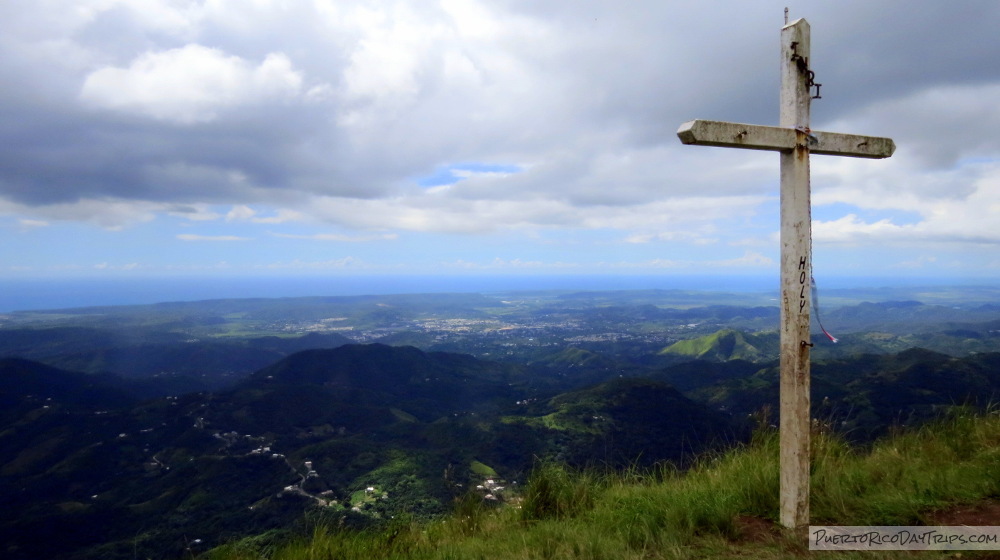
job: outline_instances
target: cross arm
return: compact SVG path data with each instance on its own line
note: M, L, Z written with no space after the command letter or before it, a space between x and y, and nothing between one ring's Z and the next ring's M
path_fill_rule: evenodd
M788 152L794 150L797 140L797 131L792 128L775 127L716 121L694 120L681 125L677 133L682 143L686 144ZM892 139L886 138L817 131L811 131L814 138L808 145L810 154L827 155L880 159L890 157L896 148Z

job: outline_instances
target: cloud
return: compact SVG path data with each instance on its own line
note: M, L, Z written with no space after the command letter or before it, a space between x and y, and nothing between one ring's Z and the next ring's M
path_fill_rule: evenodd
M651 270L662 269L682 271L700 270L706 267L714 268L753 269L764 267L775 267L776 263L770 258L757 252L747 251L743 256L731 259L715 260L675 259L663 259L659 258L643 261L623 261L609 264L612 268L635 269L646 269Z
M56 222L77 222L96 226L106 230L117 231L154 220L157 214L167 210L164 205L139 201L108 199L83 199L70 203L63 203L34 206L7 201L0 198L0 214L30 216L30 218L21 218L29 223L36 224Z
M256 211L245 205L236 205L225 216L226 221L231 221L248 220L252 218L256 215Z
M438 263L438 269L468 271L507 272L523 272L527 271L540 272L569 272L586 270L586 266L580 263L557 260L552 261L535 259L507 258L496 257L490 260L480 262L461 259Z
M937 266L938 259L934 256L929 256L923 255L911 260L898 262L892 265L893 268L908 269L921 269L932 266Z
M609 267L617 269L647 269L651 270L664 269L674 269L678 270L691 268L692 262L683 260L663 259L658 259L636 262L621 261L623 262L610 263Z
M484 199L460 196L439 196L435 193L420 193L396 198L364 200L326 197L313 199L310 206L313 217L343 227L361 229L396 229L426 232L481 234L498 231L559 228L608 229L642 232L629 237L632 241L679 238L696 239L711 235L714 230L710 223L716 220L731 220L752 215L765 197L708 197L668 198L643 204L590 205L578 206L569 201L526 194L519 199L511 195L508 200Z
M275 237L287 239L315 240L322 241L350 242L354 243L361 242L379 241L394 240L398 238L398 234L360 235L354 236L338 234L314 234L306 235L296 234L274 233L270 233Z
M756 252L748 251L743 256L733 259L709 261L704 262L706 266L726 268L743 268L774 267L776 264L774 260L766 256Z
M943 170L926 170L922 173L911 175L898 168L888 170L879 181L872 181L869 172L860 172L852 166L841 167L843 182L816 196L817 203L845 202L867 209L898 209L921 216L915 223L897 224L887 218L868 223L852 212L836 220L814 222L814 238L819 242L852 244L867 243L888 243L900 245L928 244L955 245L1000 245L1000 226L995 217L1000 208L1000 159L993 161L974 161Z
M653 242L692 242L700 244L709 244L716 241L709 238L705 238L693 231L670 231L656 233L648 232L631 234L624 239L625 243L640 244L647 244Z
M748 252L741 257L707 262L693 259L654 259L631 261L599 262L601 270L629 271L631 272L672 270L689 272L703 269L706 266L721 268L744 269L748 268L775 267L776 263L772 259L758 253ZM516 258L508 259L498 258L484 262L478 262L460 259L455 261L441 263L442 267L449 269L474 270L484 271L493 270L529 270L553 272L584 271L592 270L593 263L576 262L557 260L522 259Z
M131 62L127 68L105 67L91 72L84 81L80 95L81 100L93 107L122 111L187 125L215 120L219 112L227 108L272 99L292 98L298 94L302 86L302 76L294 70L288 57L282 53L270 53L257 65L219 50L195 44L190 44L180 48L144 53Z
M927 170L946 169L963 160L986 157L995 157L1000 150L1000 139L995 131L1000 127L1000 107L991 101L1000 97L1000 76L987 75L976 83L938 84L908 92L895 98L871 103L846 118L830 123L830 130L845 131L893 137L897 145L897 156L901 155Z
M23 218L18 220L20 227L25 230L46 227L50 226L49 221Z
M111 270L118 271L129 271L143 268L141 264L137 263L129 263L122 265L111 265L105 261L92 266L93 269L103 271Z
M361 270L366 270L379 268L354 257L348 256L343 258L319 261L312 261L294 260L286 262L277 262L266 265L263 268L271 270L340 270L344 269Z
M298 221L303 219L304 215L300 212L287 209L278 209L272 216L260 216L256 210L246 205L238 205L233 207L225 216L227 222L240 221L249 222L257 224L279 224L291 221Z
M518 258L510 259L496 258L484 268L491 269L540 269L544 268L551 269L571 269L578 268L579 264L558 261L554 262L546 262L538 260L523 260Z
M177 234L176 238L183 241L218 241L222 242L239 241L251 241L253 238L229 235L223 235L211 236L191 234Z
M697 154L678 146L672 131L693 112L724 119L734 103L729 83L742 83L739 106L774 96L773 83L750 62L773 59L773 26L751 27L748 22L765 19L759 9L736 4L732 15L748 18L725 36L749 45L735 51L722 44L709 44L699 57L728 63L728 72L709 72L697 87L677 87L702 69L717 66L690 58L687 37L701 33L699 11L654 4L623 10L595 3L582 12L548 3L530 6L455 0L437 6L404 1L380 6L355 2L300 4L215 2L182 6L152 1L145 8L120 1L88 6L85 14L61 25L74 33L60 36L67 49L87 54L65 78L78 84L51 130L36 128L50 140L60 137L55 128L90 131L65 137L64 146L51 146L71 157L49 162L43 153L22 150L11 157L46 172L59 188L40 189L23 173L6 188L32 202L42 195L72 199L81 192L147 200L269 205L311 214L310 196L330 196L366 200L395 198L408 181L455 161L511 162L534 170L518 181L496 181L505 177L469 176L448 197L515 200L529 193L579 206L639 205L664 196L714 192L715 196L749 195L747 179L767 180L766 168L752 173L739 169L746 157L734 154L721 166L711 154ZM97 28L136 41L119 43L98 40ZM77 111L77 99L108 114ZM41 39L29 35L24 38L36 50Z
M0 22L0 210L15 219L50 223L74 221L111 230L133 227L166 215L194 222L224 221L242 229L265 225L287 240L300 233L279 231L278 225L301 222L333 230L329 241L378 240L383 231L404 231L503 239L541 237L550 232L605 231L615 247L698 246L764 239L778 227L768 212L776 196L779 171L775 154L681 146L674 133L679 124L694 118L777 124L776 51L782 5L730 1L715 5L638 0L632 3L486 2L482 0L265 2L104 1L8 4ZM813 157L814 204L848 203L862 211L816 223L816 242L849 245L928 243L979 246L1000 240L996 223L1000 113L1000 73L993 62L1000 57L1000 4L981 0L916 9L901 0L810 5L807 16L813 27L812 65L825 95L813 103L814 128L894 137L899 150L888 162ZM866 219L866 209L899 209L920 217L916 224ZM518 247L500 257L513 263Z
M830 243L856 243L869 240L873 237L878 237L884 239L888 237L894 240L911 238L916 230L915 226L902 226L894 224L888 219L883 219L872 223L864 222L854 214L849 214L837 220L813 222L813 238L818 241Z

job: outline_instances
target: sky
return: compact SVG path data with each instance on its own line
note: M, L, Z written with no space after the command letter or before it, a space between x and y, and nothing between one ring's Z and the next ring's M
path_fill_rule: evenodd
M812 129L894 138L897 153L887 160L811 157L815 276L935 277L993 281L1000 276L1000 3L994 1L866 0L822 1L507 0L40 0L0 5L0 279L469 274L777 275L778 260L778 154L681 145L675 130L695 118L778 125L779 37L787 5L792 19L806 18L812 29L812 67L823 96L812 103Z

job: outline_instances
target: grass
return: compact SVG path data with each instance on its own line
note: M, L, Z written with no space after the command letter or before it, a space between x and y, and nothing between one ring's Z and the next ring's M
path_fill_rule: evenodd
M370 560L375 559L456 560L501 558L505 560L649 560L691 558L751 558L772 559L811 555L836 554L838 558L948 557L944 552L808 553L804 534L777 528L778 496L777 434L760 432L750 445L704 458L685 473L666 467L653 471L630 471L622 473L576 472L554 463L538 464L518 500L494 508L472 495L458 500L452 516L433 522L396 521L378 530L354 531L318 526L311 535L282 545L250 546L245 540L216 549L205 556L212 560ZM930 426L894 435L865 450L854 449L833 436L813 435L812 523L818 525L916 525L930 523L929 514L936 508L1000 497L1000 410L977 415L959 408L947 418ZM988 558L990 553L962 552L960 558Z
M483 477L497 477L498 475L496 471L491 467L477 460L473 460L470 464L470 470L478 476Z

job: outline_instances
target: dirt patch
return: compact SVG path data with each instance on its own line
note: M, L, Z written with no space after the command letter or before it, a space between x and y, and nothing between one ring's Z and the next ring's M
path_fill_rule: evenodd
M772 521L751 516L739 515L734 521L737 531L737 535L736 542L772 542L782 536L782 531L780 527Z
M973 504L966 504L953 506L930 512L925 516L927 525L953 526L957 525L978 526L1000 526L1000 500L993 499L977 502Z
M735 537L730 538L730 543L738 550L762 550L767 551L762 557L800 558L809 555L807 528L804 527L794 531L789 530L770 520L752 516L740 515L734 519L736 533ZM743 551L736 556L755 556L755 554Z

